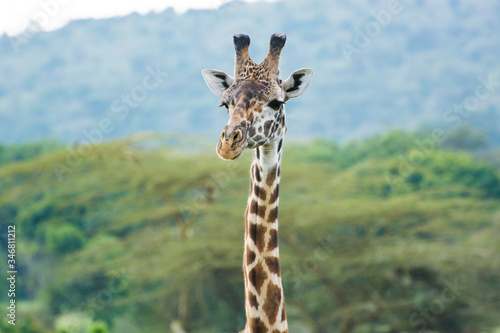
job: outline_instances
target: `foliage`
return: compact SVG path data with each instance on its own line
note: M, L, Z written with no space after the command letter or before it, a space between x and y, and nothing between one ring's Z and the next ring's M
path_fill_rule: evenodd
M44 140L46 141L33 142L15 145L4 145L0 144L0 166L5 164L27 160L31 159L39 155L61 148L61 146L54 140Z
M15 326L7 323L7 320L2 320L0 323L0 332L5 333L47 333L51 332L45 327L44 328L44 323L32 315L22 316L20 319L18 313L16 316Z
M443 143L443 147L446 148L460 150L475 150L483 148L487 145L487 139L484 133L474 129L464 126L462 126L451 132L447 135L445 140Z
M104 322L99 321L92 324L91 328L89 333L107 333L109 332L107 324Z
M0 167L0 223L16 224L19 248L17 259L23 282L19 301L38 301L47 312L41 315L25 307L18 307L19 314L25 318L35 315L43 320L31 323L41 332L78 318L95 332L156 332L168 330L197 333L238 331L244 327L244 302L241 260L243 237L243 220L248 182L249 151L237 161L223 162L212 153L192 153L164 145L160 139L132 138L90 147L77 166L54 170L53 165L67 166L67 148ZM415 160L416 141L426 139L423 135L395 131L360 142L341 145L326 141L307 143L288 143L284 150L280 201L280 244L282 272L290 330L299 333L417 332L425 329L437 333L491 332L499 326L500 282L500 186L498 170L462 152L445 151L437 146L423 151ZM0 281L0 289L5 290L5 281Z
M82 248L85 242L85 237L80 229L74 226L64 224L66 225L54 226L48 226L46 233L46 238L45 242L48 250L54 253L62 254L66 254Z

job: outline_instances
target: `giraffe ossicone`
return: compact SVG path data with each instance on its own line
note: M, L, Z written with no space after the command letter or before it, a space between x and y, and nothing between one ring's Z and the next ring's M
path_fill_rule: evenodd
M295 71L285 80L280 79L279 62L281 53L286 41L286 35L277 33L271 36L269 51L265 59L259 65L252 61L249 54L250 37L243 34L234 35L233 39L236 55L234 77L218 70L203 70L202 74L208 86L221 100L221 106L226 107L230 119L222 131L216 150L219 157L225 160L233 160L242 155L245 149L255 149L250 171L250 189L245 216L245 228L243 266L245 286L245 297L246 325L242 333L283 333L288 331L279 260L278 233L278 210L282 147L286 129L284 104L290 99L302 95L310 84L314 71L308 68Z

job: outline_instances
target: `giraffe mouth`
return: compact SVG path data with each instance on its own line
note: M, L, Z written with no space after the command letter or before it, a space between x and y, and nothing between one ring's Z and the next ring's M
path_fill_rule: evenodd
M244 150L241 150L238 154L231 158L231 160L234 160L238 158L243 154Z
M242 144L237 147L228 147L228 145L223 142L219 141L216 148L217 155L222 159L225 160L234 160L238 158L242 155L244 151L247 146L246 142L242 142Z

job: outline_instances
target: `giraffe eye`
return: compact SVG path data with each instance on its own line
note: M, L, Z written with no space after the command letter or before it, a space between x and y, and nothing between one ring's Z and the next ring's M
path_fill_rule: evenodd
M218 106L221 107L225 107L227 110L229 108L227 103L223 102Z
M282 101L280 101L276 99L271 101L268 104L268 106L274 110L278 111L282 106L285 103Z

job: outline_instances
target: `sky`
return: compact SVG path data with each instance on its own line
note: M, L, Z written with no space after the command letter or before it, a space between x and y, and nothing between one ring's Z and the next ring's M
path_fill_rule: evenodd
M141 14L146 14L152 11L159 12L164 10L169 7L173 7L178 13L182 13L191 8L195 9L208 8L217 8L231 0L124 0L120 1L116 0L0 0L0 35L6 33L11 36L19 34L26 30L32 21L38 22L38 29L49 31L59 28L67 24L70 20L90 18L105 18L128 15L133 12L137 12ZM248 2L253 2L258 0L245 0Z

